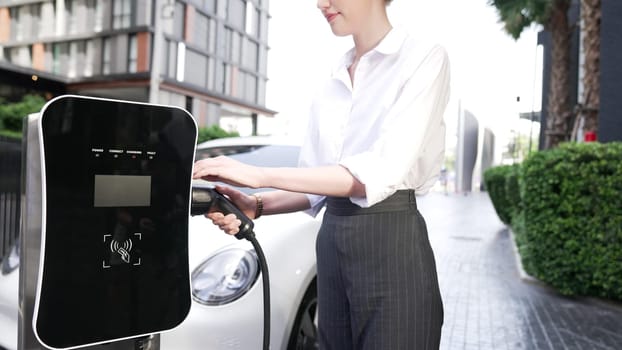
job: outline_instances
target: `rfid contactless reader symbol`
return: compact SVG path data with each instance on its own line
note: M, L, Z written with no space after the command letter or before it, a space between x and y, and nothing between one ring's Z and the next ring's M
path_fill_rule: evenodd
M109 234L104 235L103 241L104 243L104 258L102 262L102 267L105 269L114 266L129 264L127 265L137 266L141 265L141 258L138 251L135 248L133 253L132 251L135 246L135 242L140 242L142 239L142 233L134 233L132 236L122 241L116 240Z
M129 252L131 251L132 247L132 240L130 239L126 239L122 244L122 246L120 246L119 242L115 240L112 240L110 247L111 252L118 252L124 262L129 263L130 263L130 256Z

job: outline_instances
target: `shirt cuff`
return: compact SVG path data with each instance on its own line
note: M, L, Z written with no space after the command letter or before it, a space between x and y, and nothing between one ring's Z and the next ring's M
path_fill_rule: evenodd
M382 179L383 176L389 176L376 173L382 171L381 167L371 167L365 166L365 162L369 162L369 158L362 154L361 155L349 157L340 161L340 165L344 167L365 186L366 196L364 197L350 197L351 202L358 205L363 208L366 208L380 202L396 192L395 188L389 187L385 184L374 181L374 179Z
M313 217L316 217L323 207L325 202L326 198L325 196L309 194L306 194L310 204L310 208L303 211L305 212L305 213Z

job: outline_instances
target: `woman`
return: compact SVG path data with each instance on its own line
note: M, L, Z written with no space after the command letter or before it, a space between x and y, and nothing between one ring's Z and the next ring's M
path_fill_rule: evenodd
M444 125L442 116L449 98L449 63L444 48L413 38L404 31L392 28L385 9L391 0L318 0L318 6L336 36L352 35L354 47L346 53L313 101L307 135L301 151L299 168L259 168L222 157L200 160L195 165L194 177L254 188L269 187L280 189L251 197L228 187L218 187L219 191L227 195L250 217L304 210L315 216L325 204L326 210L317 240L319 342L321 349L435 349L439 347L443 313L433 253L428 240L425 222L417 210L415 194L426 193L438 176L444 157ZM241 222L233 215L209 212L208 217L225 232L235 235Z

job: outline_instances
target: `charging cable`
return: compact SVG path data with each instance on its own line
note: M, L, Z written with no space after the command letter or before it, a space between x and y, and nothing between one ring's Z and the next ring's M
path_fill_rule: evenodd
M254 223L226 197L213 188L193 187L192 191L191 216L202 215L210 211L216 211L221 212L226 215L232 213L242 222L239 228L239 232L234 236L238 239L245 239L250 241L256 252L258 257L262 276L264 316L263 323L264 327L263 332L263 350L269 350L270 334L270 302L269 279L268 269L264 253L253 232Z

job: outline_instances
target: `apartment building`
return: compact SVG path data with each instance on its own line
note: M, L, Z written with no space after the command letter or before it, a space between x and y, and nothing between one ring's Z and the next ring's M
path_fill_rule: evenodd
M273 116L275 112L265 108L265 94L267 78L267 56L268 0L0 0L0 69L18 71L27 76L32 75L32 84L37 84L38 76L61 82L69 93L174 105L186 108L194 115L200 125L209 125L229 118L248 123L256 130L258 116Z

